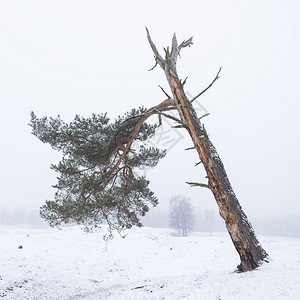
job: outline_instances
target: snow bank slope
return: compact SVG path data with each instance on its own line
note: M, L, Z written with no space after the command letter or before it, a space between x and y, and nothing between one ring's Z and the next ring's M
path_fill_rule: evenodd
M38 229L0 226L0 298L5 300L12 299L48 300L61 299L121 299L131 300L136 299L202 299L206 300L213 299L300 299L300 239L294 239L266 237L260 238L263 245L272 258L272 262L264 265L254 272L239 274L233 272L240 260L227 234L220 234L210 237L205 234L194 234L186 238L172 236L170 230L147 228L129 230L125 240L118 236L108 243L106 252L101 232L88 234L76 227L65 228L60 231L56 229ZM24 249L17 249L21 244Z

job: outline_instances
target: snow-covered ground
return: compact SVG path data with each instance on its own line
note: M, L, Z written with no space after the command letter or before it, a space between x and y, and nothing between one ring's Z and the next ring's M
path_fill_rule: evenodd
M300 299L300 239L267 237L260 237L260 241L273 260L252 272L242 273L233 273L239 261L238 255L234 249L229 237L226 233L215 234L211 237L206 234L195 233L187 237L174 237L170 229L135 228L128 231L125 239L117 236L106 245L102 238L103 231L92 233L85 233L78 227L70 227L60 230L47 228L39 229L0 225L0 299L28 299L32 300L53 299L124 299L128 300L139 299L205 299L256 299Z

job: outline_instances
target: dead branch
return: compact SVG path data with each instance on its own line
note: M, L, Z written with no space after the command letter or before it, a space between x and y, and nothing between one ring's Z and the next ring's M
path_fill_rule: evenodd
M173 120L173 121L177 122L181 124L181 126L184 126L185 128L185 124L179 119L175 117L170 115L158 110L154 110L153 112L159 114L157 115L161 115Z
M188 184L192 187L196 187L197 186L206 188L210 189L209 185L207 184L200 183L194 182L185 182Z
M183 86L185 85L188 78L188 76L187 76L182 83L182 87Z
M159 53L157 49L150 36L148 28L146 27L147 36L148 40L153 52L154 52L155 56L156 65L155 66L158 64L164 69L165 68L165 64L166 64L164 60Z
M210 115L210 113L207 113L203 115L198 119L200 120L205 117Z
M211 83L210 83L208 87L207 87L201 92L191 100L191 104L193 102L199 97L203 94L215 83L218 78L219 80L219 75L221 71L222 67L220 67L218 72L217 74Z
M190 147L183 150L194 150L195 149L194 145L193 147Z
M160 88L163 92L168 98L171 98L161 86L159 85Z
M176 34L174 33L172 41L172 44L171 57L173 60L175 64L176 64L179 53L179 50L177 41Z
M162 124L162 119L161 114L158 114L158 118L159 124L158 126L161 126Z
M155 65L151 68L147 71L151 71L154 70L157 65L157 62L155 62Z

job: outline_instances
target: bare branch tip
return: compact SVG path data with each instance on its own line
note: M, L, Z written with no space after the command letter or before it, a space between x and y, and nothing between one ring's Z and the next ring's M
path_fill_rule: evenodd
M171 98L163 88L159 85L160 88L163 92L168 98L169 100Z
M158 64L157 61L156 61L154 66L147 71L153 71L154 69L157 65ZM155 58L154 56L155 60L157 59Z
M183 87L185 85L188 78L188 75L184 80L182 84Z

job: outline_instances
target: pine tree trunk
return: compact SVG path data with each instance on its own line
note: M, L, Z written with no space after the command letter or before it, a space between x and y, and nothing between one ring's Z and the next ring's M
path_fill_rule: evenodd
M258 242L254 232L233 191L222 162L215 148L209 138L204 127L200 122L193 107L185 95L178 79L171 73L167 73L167 79L169 76L171 89L174 96L178 102L178 106L181 119L187 125L187 129L194 143L194 146L198 153L199 157L202 162L207 174L209 188L212 192L219 207L219 213L224 220L228 231L236 249L240 255L241 263L239 267L239 271L247 271L252 270L259 266L266 258L267 254Z
M237 267L239 271L249 271L255 269L264 261L268 261L268 256L266 252L260 245L252 227L241 207L233 191L222 162L215 148L209 138L204 127L201 123L191 103L185 94L183 89L183 85L178 77L176 69L176 62L180 49L177 45L175 34L172 43L172 52L166 54L166 60L163 60L157 51L148 32L148 39L156 58L156 62L161 66L164 71L172 92L182 122L186 128L190 135L200 159L206 171L208 179L208 188L211 190L218 205L220 216L224 219L228 231L241 260L241 264Z

